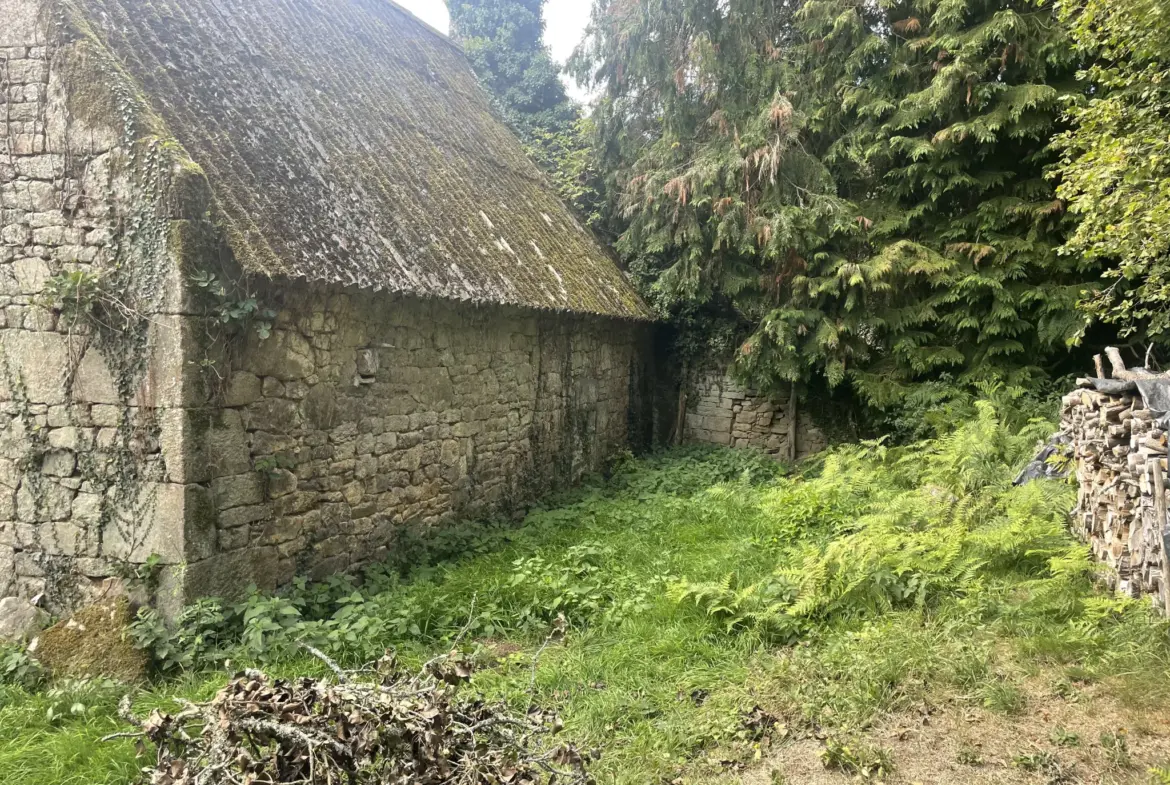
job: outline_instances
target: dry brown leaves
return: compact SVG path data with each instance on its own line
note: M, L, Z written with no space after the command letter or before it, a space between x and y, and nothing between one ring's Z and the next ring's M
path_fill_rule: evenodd
M146 754L148 740L155 748L155 763L143 769L143 781L152 785L267 785L273 783L415 785L583 785L592 781L585 771L585 759L572 745L552 743L551 737L560 729L559 718L534 707L524 714L459 693L472 674L471 663L456 653L430 661L418 675L407 675L390 656L362 671L346 672L321 655L335 675L329 679L274 680L254 669L234 677L209 703L184 703L176 715L155 711L144 721L133 718L129 699L123 700L122 715L140 730L119 736L138 736L140 753Z

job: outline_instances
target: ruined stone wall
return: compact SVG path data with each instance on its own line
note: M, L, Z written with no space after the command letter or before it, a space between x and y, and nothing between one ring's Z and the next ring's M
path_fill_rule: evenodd
M176 458L180 427L182 335L169 237L174 224L157 183L170 177L171 161L137 120L139 109L112 77L103 83L95 48L60 36L62 19L34 0L0 0L0 595L44 596L44 605L55 613L70 610L109 590L153 554L175 567L186 558L182 526L188 493Z
M683 436L685 441L761 450L782 459L794 454L798 460L820 452L828 446L827 438L797 406L795 451L790 453L789 442L792 432L790 400L786 397L772 398L744 388L723 372L708 371L699 375L690 387L687 397L687 409Z
M628 443L631 410L647 369L648 327L630 322L347 291L310 290L302 284L287 284L264 296L282 303L273 336L252 344L235 358L220 409L211 410L202 442L216 514L216 554L188 564L187 595L236 593L250 582L272 589L303 573L316 578L393 556L396 539L407 529L424 530L455 521L511 511L540 494L602 467L606 459Z

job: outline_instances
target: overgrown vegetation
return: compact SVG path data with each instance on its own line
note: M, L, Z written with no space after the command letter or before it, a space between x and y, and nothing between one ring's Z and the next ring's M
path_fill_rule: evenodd
M1063 528L1074 489L1053 481L1012 488L1011 478L1049 426L1038 421L1020 428L1017 414L984 402L952 415L959 427L940 426L941 436L906 448L876 443L834 449L823 461L786 477L771 460L748 453L689 450L623 463L610 478L532 512L522 525L468 526L452 530L445 541L404 546L410 562L379 566L359 581L343 577L298 585L282 596L255 595L236 605L207 599L187 610L174 631L144 612L133 633L152 653L161 677L134 705L174 710L173 695L206 700L224 683L223 670L261 664L275 675L328 673L320 661L305 655L302 644L314 645L347 668L376 660L389 648L412 668L449 648L453 639L480 668L469 688L523 712L531 700L563 716L565 740L602 755L592 768L600 782L698 781L764 754L769 742L826 729L825 761L859 776L880 777L892 764L883 751L854 738L886 713L906 710L942 695L978 710L1008 713L1027 711L1026 680L1044 673L1067 682L1070 697L1085 680L1110 680L1138 705L1164 700L1168 672L1166 628L1145 606L1095 591L1093 564ZM0 688L0 780L16 784L126 782L137 768L131 741L97 742L122 726L115 713L123 689L104 683L56 685L57 695L13 685ZM1105 746L1120 764L1132 752L1122 736ZM564 636L549 641L549 630L564 624Z
M542 41L545 25L543 15L544 0L457 0L449 3L453 36L462 46L480 80L491 97L498 112L521 139L530 158L543 170L565 203L571 206L585 223L602 230L603 203L600 193L600 177L590 150L591 122L568 96L559 77L560 69Z
M1062 16L1081 50L1085 70L1080 74L1086 94L1069 106L1072 127L1054 142L1063 155L1058 192L1079 220L1065 252L1108 262L1107 285L1089 304L1094 313L1120 326L1124 334L1166 342L1170 339L1170 311L1167 307L1170 276L1170 124L1170 6L1163 0L1069 0L1061 3Z
M726 359L724 333L729 329L741 339L736 346L737 370L762 389L813 381L850 387L868 405L882 409L901 403L919 384L944 378L961 387L992 379L1019 385L1045 378L1083 336L1089 319L1076 306L1094 287L1098 274L1080 255L1058 253L1071 224L1046 175L1058 159L1048 143L1062 127L1063 100L1074 94L1078 52L1050 3L811 0L795 4L685 0L647 5L604 1L595 3L590 35L576 58L576 74L603 92L595 112L599 161L618 217L619 249L642 280L647 295L695 339Z

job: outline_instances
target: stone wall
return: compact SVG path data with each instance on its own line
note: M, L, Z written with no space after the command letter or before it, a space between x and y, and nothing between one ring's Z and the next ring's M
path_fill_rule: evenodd
M91 85L79 104L65 84L94 53L83 44L64 43L49 33L58 28L38 1L0 0L0 596L45 594L45 605L56 612L80 605L111 589L111 582L155 553L174 566L183 561L182 527L159 522L182 519L186 491L169 456L180 437L173 429L183 383L171 358L181 356L179 315L175 303L176 282L167 243L173 217L161 202L144 194L153 140L131 128L132 101L121 100L112 88ZM133 283L110 274L105 281L119 305L110 299L105 332L88 321L71 318L45 289L72 280L81 284L72 292L80 300L90 283L111 270L136 271ZM121 228L134 222L138 235L128 238ZM154 157L155 168L167 168L161 155Z
M795 450L790 452L789 441L793 433L790 402L787 397L772 398L744 388L723 372L708 371L697 375L687 394L687 408L684 431L684 441L715 444L737 448L751 448L760 450L784 460L793 455L799 460L824 450L829 442L807 416L802 416L798 405L795 432L796 439Z
M253 582L268 589L288 582L296 573L319 577L386 558L404 528L424 530L454 521L514 511L537 494L564 485L602 467L606 459L628 443L630 412L643 404L630 394L646 373L648 328L627 322L346 291L321 292L291 283L264 296L283 300L272 337L254 341L234 362L235 370L201 440L216 517L215 553L188 565L188 593L232 593Z
M300 573L318 576L388 557L402 532L517 510L536 495L600 468L613 452L652 433L649 327L631 322L332 289L292 281L258 282L241 277L219 231L206 178L127 81L117 62L66 17L68 6L33 0L0 0L0 597L44 595L44 607L59 614L131 586L144 563L158 565L156 601L166 613L200 594L237 594L250 583L273 589ZM271 336L262 341L254 324L221 325L213 288L192 285L214 273L225 286L227 302L253 296L278 313Z

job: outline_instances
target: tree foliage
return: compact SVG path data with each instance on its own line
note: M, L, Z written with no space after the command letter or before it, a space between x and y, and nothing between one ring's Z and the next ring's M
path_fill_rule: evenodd
M799 345L814 341L817 323L815 304L793 301L793 289L805 274L808 257L835 232L848 232L849 208L838 198L828 169L802 143L808 119L791 100L792 64L784 55L794 36L790 5L772 0L749 0L728 5L717 0L598 1L588 39L573 61L576 74L601 89L601 101L594 111L600 161L622 233L617 247L640 277L651 300L683 327L695 355L715 341L717 351L753 332L756 340L743 346L757 358L767 353L774 380L801 378L805 359Z
M590 124L567 94L559 76L561 70L542 41L544 29L543 0L450 0L452 35L462 45L476 74L493 99L500 114L522 140L530 157L545 172L564 201L576 209L586 223L595 224L600 220L601 199L598 189L599 178L590 155Z
M534 129L549 129L569 126L577 117L576 109L568 98L559 77L559 68L542 42L544 27L542 8L544 0L454 0L450 4L452 35L462 46L476 74L493 97L507 121L525 138Z
M1059 128L1062 100L1073 87L1075 53L1050 4L1011 0L902 0L874 5L850 0L812 0L803 6L800 17L817 146L836 178L841 195L855 204L865 231L862 241L839 256L834 266L860 263L875 284L886 284L894 295L870 299L867 305L884 340L855 372L854 380L869 398L880 403L906 393L906 383L945 374L967 383L990 378L1032 384L1044 374L1044 363L1079 341L1087 322L1076 307L1095 277L1078 258L1057 253L1070 223L1045 174L1054 160L1048 141Z
M1062 154L1059 191L1080 222L1066 245L1067 253L1107 261L1111 283L1089 306L1107 321L1119 323L1125 333L1144 333L1161 342L1170 341L1170 5L1163 0L1069 0L1060 10L1091 65L1080 75L1087 82L1085 99L1073 103L1068 111L1073 127L1055 141Z
M822 377L834 386L849 381L867 400L880 406L899 400L924 379L946 377L969 383L993 377L1023 384L1043 375L1045 362L1079 340L1087 322L1076 307L1094 277L1076 257L1058 255L1070 221L1045 174L1055 158L1048 150L1076 69L1075 51L1050 5L1019 0L883 0L812 0L796 5L768 0L597 0L588 41L576 57L575 70L604 91L595 118L604 169L622 221L619 249L643 275L648 293L664 312L693 324L696 309L732 326L739 337L738 369L761 388Z

